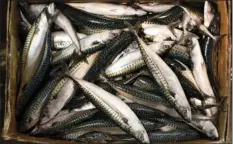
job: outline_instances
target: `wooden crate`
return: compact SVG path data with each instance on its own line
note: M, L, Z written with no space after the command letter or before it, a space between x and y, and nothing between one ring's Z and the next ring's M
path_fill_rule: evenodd
M23 142L42 143L60 144L77 143L73 141L56 140L47 138L29 136L21 133L18 133L16 127L15 110L15 106L17 90L16 82L17 78L17 71L19 68L18 61L19 55L18 51L19 43L18 29L19 21L19 10L17 6L17 0L8 0L7 11L7 44L6 48L7 60L6 75L5 98L5 103L4 124L3 131L2 135L5 140L14 140ZM220 112L219 117L218 127L220 136L219 140L214 141L210 140L198 140L187 142L190 143L229 143L231 140L231 76L231 26L231 1L224 0L220 0L217 2L219 10L221 14L221 27L220 34L228 34L221 40L219 49L214 53L216 53L215 64L214 63L215 74L219 82L219 95L222 97L228 97L226 102L224 104L224 108L228 112ZM114 2L116 3L133 2L128 0L93 0L96 2ZM56 1L56 0L27 0L28 2L33 3L48 3ZM82 0L69 0L69 2L86 2L88 1ZM156 0L162 2L170 2L173 0ZM148 2L153 0L137 0L143 2ZM57 0L58 2L65 1L67 0Z

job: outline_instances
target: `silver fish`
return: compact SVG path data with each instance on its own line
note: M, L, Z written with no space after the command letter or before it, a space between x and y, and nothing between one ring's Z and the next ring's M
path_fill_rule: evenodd
M209 80L207 72L205 63L202 55L200 46L199 42L197 38L192 38L191 41L192 39L193 46L190 53L192 62L193 62L192 72L195 79L201 91L206 95L211 97L213 98L208 98L204 101L216 102L214 93ZM213 108L205 110L206 114L209 116L211 116L217 113L217 107L213 107Z
M114 121L124 130L132 135L141 142L144 143L149 143L149 139L147 133L145 129L138 118L132 110L121 100L117 97L108 92L94 84L80 79L74 78L73 76L67 75L72 79L73 79L76 84L81 88L84 93L86 97L88 97L93 104L97 107L99 108L105 113Z
M53 118L73 96L75 91L75 86L72 80L68 79L69 78L64 78L58 82L52 93L52 97L48 103L44 108L41 119L40 123L43 124L47 122ZM95 61L99 53L98 51L87 58L87 63L83 61L80 62L71 68L70 72L79 78L83 78L89 70Z

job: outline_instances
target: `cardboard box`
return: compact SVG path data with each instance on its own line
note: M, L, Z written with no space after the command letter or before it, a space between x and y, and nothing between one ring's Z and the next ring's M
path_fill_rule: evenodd
M17 88L16 84L17 78L17 70L19 69L18 60L19 56L18 49L20 43L19 42L18 29L19 31L19 10L17 6L17 0L8 0L7 21L7 44L6 48L7 58L5 96L5 105L4 124L3 131L2 135L5 140L14 140L23 142L42 143L60 144L77 143L73 141L58 140L46 138L29 136L21 133L18 133L16 128L15 109L15 105ZM228 34L221 40L219 49L215 52L216 56L215 61L213 64L215 74L219 82L219 94L222 98L224 96L228 98L224 105L224 110L228 110L225 112L221 111L218 118L218 127L220 136L219 140L214 141L210 140L199 140L188 142L191 143L230 143L231 139L231 89L231 30L231 1L220 0L217 2L219 10L221 13L221 34ZM27 0L28 2L33 3L47 3L57 1L55 0ZM121 0L122 1L114 0L96 0L94 1L101 2L131 2L133 1ZM69 2L85 2L85 0L69 0ZM143 0L142 2L149 2L149 0ZM166 2L170 2L173 0L166 0ZM165 0L157 0L163 2ZM60 2L61 0L56 0ZM67 0L62 0L63 1Z

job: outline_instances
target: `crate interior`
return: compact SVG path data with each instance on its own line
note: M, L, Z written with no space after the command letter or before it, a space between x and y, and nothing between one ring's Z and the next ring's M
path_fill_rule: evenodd
M23 134L18 133L16 129L15 108L15 101L17 89L16 83L17 77L18 64L19 54L18 50L19 42L18 30L19 16L19 10L17 6L17 1L13 0L8 0L7 25L7 67L6 84L5 109L4 122L3 135L4 139L10 139L27 142L42 143L75 143L72 141L67 141L50 139L48 138L34 137ZM226 1L218 1L218 8L221 13L221 25L220 34L227 34L221 41L219 47L215 52L216 57L215 58L214 71L217 78L219 82L219 96L224 97L228 97L227 101L224 104L224 110L230 111L231 95L231 85L230 74L231 64L230 31L230 8L228 9ZM219 132L220 138L217 142L224 142L227 134L229 125L231 120L228 121L228 112L220 111L219 116L218 128ZM47 3L54 2L54 0L27 0L27 2L34 3ZM117 3L128 2L132 1L122 0L121 1L115 0L95 0L95 2L112 2ZM209 140L202 140L200 141L196 140L189 143L193 143L214 142ZM83 0L72 0L68 2L86 2ZM171 0L157 0L160 2L171 2ZM143 0L144 1L140 1L144 3L149 1ZM61 0L56 1L61 2Z

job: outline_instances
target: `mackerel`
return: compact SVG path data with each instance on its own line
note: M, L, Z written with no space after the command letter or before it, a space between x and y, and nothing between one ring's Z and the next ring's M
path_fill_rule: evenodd
M63 78L57 83L55 88L53 89L51 98L48 103L44 108L42 114L41 121L40 119L40 124L43 124L47 122L53 118L65 105L73 96L75 92L76 87L73 81L67 78ZM83 78L90 69L91 67L94 63L96 59L99 54L99 52L98 52L91 55L87 58L87 63L83 61L79 62L78 62L71 68L70 73L71 73L77 77L79 78Z
M141 40L139 36L135 33L136 38L139 45L140 50L144 60L147 66L153 77L160 87L161 92L174 107L176 110L185 120L190 121L191 119L191 109L188 102L180 83L178 79L174 73L159 56L155 53ZM166 75L166 77L163 76Z
M78 79L68 75L82 90L86 97L98 108L106 114L124 130L133 136L141 142L144 143L149 143L149 139L147 135L147 133L145 129L142 125L140 121L131 109L121 100L115 96L92 83L88 82L84 80Z
M51 33L49 29L51 23L56 15L57 12L54 6L54 4L50 4L49 6L45 8L38 18L32 26L29 32L24 45L22 58L21 59L21 79L20 88L17 99L17 115L22 113L25 109L26 106L32 95L37 89L40 85L47 70L50 62L51 50Z

